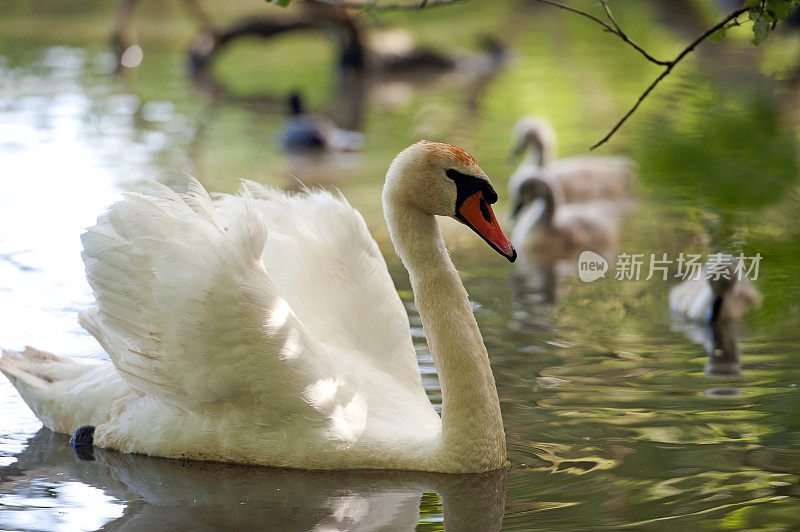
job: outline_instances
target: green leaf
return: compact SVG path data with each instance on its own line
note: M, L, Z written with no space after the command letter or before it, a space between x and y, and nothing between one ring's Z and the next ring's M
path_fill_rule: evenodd
M762 43L766 40L769 29L770 24L765 17L758 17L754 22L753 27L753 31L754 35L753 42L756 46Z
M793 5L793 0L767 0L766 4L765 13L769 14L772 20L780 20L787 17Z
M720 42L724 37L726 33L726 29L727 28L723 27L708 36L708 40L715 42Z
M280 6L281 7L288 7L292 0L265 0L270 3L274 3Z

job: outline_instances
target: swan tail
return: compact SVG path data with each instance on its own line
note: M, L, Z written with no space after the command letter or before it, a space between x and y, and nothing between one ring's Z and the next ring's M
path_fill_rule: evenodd
M6 350L1 351L3 355L0 359L0 371L5 374L18 390L22 391L22 388L31 389L42 389L46 388L55 381L61 380L61 370L65 369L70 370L76 364L70 360L35 349L27 346L24 351L18 352Z
M64 419L69 409L59 403L63 397L59 391L69 387L64 385L82 373L81 364L27 346L22 352L3 350L0 360L0 370L10 381L33 412L47 427L60 432L68 432L72 427L69 419Z
M22 352L3 350L0 359L0 370L15 387L24 401L45 426L54 431L70 434L82 425L99 424L107 418L113 401L129 388L118 378L108 364L84 364L26 346Z

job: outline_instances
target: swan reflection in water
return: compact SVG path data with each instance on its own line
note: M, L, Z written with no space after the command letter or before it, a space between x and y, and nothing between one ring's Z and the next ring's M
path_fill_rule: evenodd
M730 320L721 320L707 323L693 322L679 318L673 318L672 329L683 333L692 341L704 346L708 358L705 368L705 374L712 376L741 376L741 363L740 352L737 339L737 323Z
M562 279L576 279L579 265L575 257L554 255L545 255L529 247L519 246L518 257L514 265L514 272L510 278L511 290L515 303L513 316L510 326L518 331L529 332L551 330L554 326L552 322L553 314L558 304L561 290L560 285ZM594 248L595 252L608 262L613 262L617 248L612 246Z
M515 306L512 320L510 326L517 330L530 332L547 330L552 328L551 315L558 298L558 266L557 261L540 261L534 260L525 253L520 253L512 275L510 279Z
M208 462L193 462L127 454L96 448L93 461L81 460L72 453L67 437L43 428L27 442L25 449L15 456L16 462L0 469L0 504L9 510L22 505L21 511L0 512L0 529L57 529L92 522L106 530L221 527L232 528L278 528L282 530L412 530L419 524L425 494L436 492L441 500L446 530L497 530L501 528L505 502L506 471L502 469L482 474L443 474L403 471L356 470L348 471L304 471ZM30 502L37 490L47 493L46 511L33 512L38 522L31 523ZM64 487L83 494L81 498L69 497ZM81 523L68 523L72 519L80 519Z

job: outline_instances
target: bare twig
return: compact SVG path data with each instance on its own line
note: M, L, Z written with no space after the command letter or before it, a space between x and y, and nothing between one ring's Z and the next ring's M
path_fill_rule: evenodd
M605 11L607 16L618 32L621 32L621 29L614 19L609 7L608 6L606 2L606 0L600 0L600 2L602 6Z
M616 35L631 46L641 54L649 61L658 65L664 66L668 66L671 62L659 60L655 58L633 41L620 29L606 5L605 2L601 2L613 26L586 12L554 0L535 0L535 1L549 4L580 15L590 19L604 27L606 31L608 31Z
M405 10L417 10L426 8L443 6L470 1L468 0L423 0L410 3L381 3L376 0L355 1L353 0L317 0L319 2L339 7L355 9L366 9L374 11Z
M624 123L636 110L642 102L652 91L672 70L684 57L694 50L697 45L730 22L737 19L741 15L747 11L745 7L729 14L719 23L705 31L680 52L676 58L666 64L666 68L644 91L633 106L615 125L604 137L590 148L592 150L607 142Z

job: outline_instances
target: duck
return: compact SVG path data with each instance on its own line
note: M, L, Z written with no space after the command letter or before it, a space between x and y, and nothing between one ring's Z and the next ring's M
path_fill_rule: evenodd
M512 135L512 159L524 154L524 159L509 179L509 190L512 201L522 181L530 177L539 177L558 181L563 191L564 203L582 203L598 200L608 200L630 202L633 198L633 184L636 172L636 165L631 159L624 157L581 155L556 160L557 138L554 128L548 121L540 117L523 117L515 124Z
M703 267L703 273L688 279L673 287L669 295L669 307L673 314L686 320L712 324L718 322L736 320L743 317L747 312L761 304L761 295L742 271L737 270L735 258L728 255L712 255L713 260L709 260Z
M565 204L562 188L557 180L540 177L530 177L518 183L513 195L516 202L512 214L514 225L511 235L514 242L529 255L535 257L537 261L575 258L584 251L591 250L603 255L618 247L619 239L619 212L612 203L599 201L577 204Z
M380 251L362 216L339 194L318 190L288 193L245 180L239 194L212 199L200 183L192 178L183 194L156 183L154 193L127 193L82 234L84 265L98 306L80 313L79 322L102 346L111 361L91 366L28 347L23 352L3 351L0 367L41 422L53 431L72 435L72 446L89 446L169 458L229 462L303 469L397 469L453 473L474 473L498 469L506 463L505 437L498 396L487 352L466 291L442 238L436 216L454 218L476 232L493 249L513 263L517 254L490 207L499 197L476 160L457 146L422 140L401 151L389 165L381 197L392 244L409 273L414 298L441 383L441 415L434 409L425 392L405 310Z
M322 152L330 151L337 152L360 151L364 144L363 134L357 132L340 129L330 120L324 117L308 114L305 109L304 103L300 94L296 92L290 95L287 102L288 104L289 116L281 134L281 143L286 152L295 153Z

